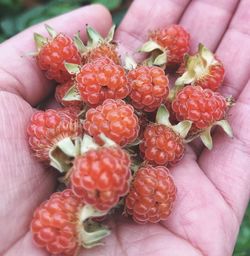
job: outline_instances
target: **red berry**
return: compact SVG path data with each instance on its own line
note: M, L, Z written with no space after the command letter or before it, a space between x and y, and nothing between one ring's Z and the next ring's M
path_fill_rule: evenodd
M59 255L71 256L75 254L79 247L78 240L79 242L78 233L78 225L81 225L78 220L78 214L84 204L79 198L75 196L69 188L66 191L54 193L50 198L50 199L44 202L38 207L34 213L33 218L31 224L31 230L35 244L40 247L44 248L51 254L55 255Z
M132 106L128 104L121 100L106 99L103 104L91 109L87 111L86 115L86 119L83 125L84 129L99 143L103 142L99 139L99 134L102 133L109 138L119 145L124 146L132 142L137 138L139 129L138 118L135 114Z
M144 167L140 167L136 173L130 189L130 191L125 200L125 206L126 212L132 216L133 220L141 224L144 224L149 222L156 223L167 218L170 214L172 210L173 203L176 197L176 188L167 168L162 166L153 167L149 165Z
M189 51L190 37L189 33L186 32L182 26L178 25L172 25L170 26L165 28L159 29L155 31L150 34L150 39L156 42L162 47L166 50L167 56L167 63L170 64L180 64L183 60L184 55Z
M164 165L173 164L179 161L182 157L184 153L184 143L182 138L178 134L174 132L174 130L164 125L160 124L151 124L146 127L142 143L140 145L140 150L145 160L146 160L153 164L160 165Z
M209 89L215 91L220 87L222 83L224 78L225 72L222 62L218 60L210 50L203 45L200 43L198 51L195 55L187 56L186 58L177 72L182 76L178 78L175 83L179 88L182 86L189 85L200 86L205 89Z
M172 108L175 113L177 118L179 121L184 120L189 120L193 122L193 128L197 130L202 130L207 128L217 121L221 120L225 117L227 106L226 101L224 97L218 93L214 92L209 89L203 89L199 86L186 86L178 93L172 104Z
M65 62L80 64L81 62L81 58L79 53L71 38L62 34L58 34L54 39L43 46L40 50L37 56L37 63L41 70L44 70L47 78L55 80L60 83L66 82L70 79L71 75L67 71L64 65Z
M114 99L123 99L129 94L130 90L127 80L125 70L121 66L114 63L110 59L106 58L101 58L89 63L85 64L80 71L76 76L76 86L83 101L92 106L96 106L102 104L104 100L109 98Z
M34 152L37 158L42 161L49 161L49 151L61 140L68 137L73 139L77 137L82 135L82 125L81 125L77 115L79 110L75 108L65 108L63 109L56 109L58 110L49 109L45 111L39 111L34 113L28 126L27 131L29 138L29 144L31 148Z
M103 43L92 49L83 55L83 63L91 62L103 57L106 57L112 60L114 63L119 65L120 63L120 58L116 50L116 45L109 43Z
M152 112L156 110L167 96L169 92L169 82L167 77L162 69L158 67L152 67L142 66L132 70L128 74L128 80L131 87L131 92L129 96L132 102L131 103L135 108L143 110L147 112Z
M69 81L63 84L57 86L55 92L55 98L57 102L66 107L71 107L69 106L77 107L81 108L82 106L82 102L77 100L65 101L64 102L63 98L71 87L75 84L74 83L72 80L69 80Z
M198 80L191 84L193 85L200 86L205 89L210 89L214 91L215 91L219 88L223 81L225 72L224 68L221 62L218 62L218 64L210 66L206 73L203 74Z
M80 197L87 204L91 205L101 211L109 210L117 204L121 196L124 196L129 191L130 167L130 159L128 154L120 148L116 147L103 147L96 150L91 150L75 159L71 172L70 180L72 189L76 196Z

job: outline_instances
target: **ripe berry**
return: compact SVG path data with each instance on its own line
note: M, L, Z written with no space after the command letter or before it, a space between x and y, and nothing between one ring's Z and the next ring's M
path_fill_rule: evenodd
M76 76L76 87L83 101L92 106L97 106L103 103L104 100L109 98L114 99L123 99L130 93L130 88L127 82L126 74L124 69L119 65L114 64L110 59L106 58L101 58L89 63L84 65Z
M143 52L152 52L151 59L155 65L164 65L162 64L172 65L181 64L183 60L184 55L189 51L190 37L189 32L185 31L183 27L179 25L174 24L164 28L158 29L150 33L149 37L149 41L142 46L140 50ZM160 54L156 55L157 50Z
M61 141L66 138L70 138L73 139L77 137L82 135L82 127L79 120L77 116L79 110L71 107L72 108L56 109L58 110L49 109L45 111L39 111L33 114L33 115L28 126L27 131L29 138L29 144L31 148L34 152L37 158L42 161L49 161L49 154L52 149Z
M81 198L86 203L101 211L107 211L117 204L121 196L126 195L129 189L130 169L130 160L129 156L125 151L118 147L103 147L96 150L87 151L84 155L80 156L75 159L71 172L70 180L72 189L75 195Z
M49 27L46 27L51 36L53 33L53 38L49 40L38 34L34 35L38 50L38 54L36 57L38 65L40 69L45 71L45 74L48 79L55 80L60 83L63 83L69 80L71 76L67 71L64 66L64 62L79 64L81 63L81 57L72 39L69 37L60 33L60 34L56 35L54 31Z
M106 57L112 60L114 63L119 65L120 63L120 58L116 50L116 46L114 44L104 43L103 43L98 46L92 49L91 49L83 55L83 63L91 62L102 57Z
M179 121L184 120L189 120L193 122L193 128L196 130L200 130L205 129L212 125L215 122L224 119L226 112L227 106L225 98L218 93L214 92L209 89L203 89L199 86L186 86L178 93L172 104L172 108L175 113L177 118Z
M39 247L45 248L50 254L54 255L69 256L77 256L81 246L86 248L90 248L100 244L100 241L106 236L110 234L109 230L105 227L92 221L94 217L103 216L107 212L99 212L87 205L85 205L81 199L75 196L71 189L67 189L62 192L53 193L50 199L44 202L35 210L31 224L31 230L35 244Z
M115 26L112 26L109 31L107 36L104 38L96 31L91 27L87 25L86 29L86 33L88 37L88 41L86 45L85 46L80 37L79 33L74 37L74 41L76 45L77 45L82 57L82 63L86 64L86 63L94 61L99 58L104 57L111 59L115 64L121 64L120 62L120 58L116 48L116 43L113 42L113 38L114 34Z
M142 66L136 68L128 73L128 81L131 88L131 92L129 96L131 100L131 104L136 108L148 112L152 112L156 110L167 96L169 92L169 81L167 77L162 69L158 67L152 67Z
M194 55L187 57L185 61L182 65L178 72L183 74L176 81L176 86L180 87L186 85L191 85L200 86L205 89L210 89L216 91L221 85L224 79L225 71L222 62L217 59L210 50L205 47L204 45L200 44L198 52Z
M144 132L144 136L141 144L140 145L140 150L145 160L153 164L160 165L164 165L173 164L179 161L183 157L185 147L184 146L183 138L171 128L165 125L161 124L151 124L146 127Z
M65 107L77 107L81 108L82 106L82 102L78 100L74 100L68 101L63 100L63 98L71 87L74 85L73 81L69 80L69 81L63 84L57 85L55 92L55 97L56 101Z
M149 222L156 223L167 218L170 214L172 210L173 203L176 197L176 188L167 168L162 166L153 167L153 166L148 165L144 167L140 167L136 173L129 192L125 200L125 208L127 213L132 216L133 220L140 224L144 224Z
M80 210L84 205L82 201L74 195L70 189L67 189L66 191L54 193L50 198L50 199L44 202L38 207L34 213L33 218L31 224L31 232L32 232L34 241L37 246L45 248L50 254L56 255L61 254L59 255L71 256L75 254L79 246L78 241L79 241L77 228L78 222L78 214Z
M128 104L121 100L117 100L107 99L102 104L95 108L88 110L86 114L86 119L83 125L84 129L99 143L101 143L101 139L99 138L99 134L102 133L109 138L119 145L124 146L132 142L137 138L139 129L138 118L135 114L132 106Z

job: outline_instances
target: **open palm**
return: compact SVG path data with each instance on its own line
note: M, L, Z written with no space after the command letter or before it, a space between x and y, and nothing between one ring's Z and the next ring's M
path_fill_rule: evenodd
M179 165L171 169L178 189L178 196L173 213L168 220L157 224L138 225L126 218L116 217L109 221L113 234L105 240L105 246L84 251L81 255L114 256L120 255L137 256L167 255L176 256L194 256L198 255L227 256L232 254L240 223L249 200L250 190L250 121L249 117L250 105L250 86L249 77L250 55L250 10L249 0L192 0L135 0L117 31L117 41L122 41L121 52L133 53L146 39L147 31L173 23L181 23L192 35L192 50L195 50L197 43L201 42L214 51L224 63L227 74L222 90L223 95L233 95L238 101L230 113L230 121L234 130L235 139L229 139L218 130L214 135L214 149L210 152L199 145L188 149L186 155ZM20 56L33 49L32 32L44 33L43 24L31 28L0 45L0 134L1 138L0 161L0 254L5 256L16 255L25 255L44 256L49 254L33 245L29 229L29 225L34 209L55 190L56 180L53 172L47 170L32 157L27 144L26 131L27 122L34 111L32 107L45 100L50 94L52 87L37 68L34 59ZM112 23L110 15L103 7L94 4L46 22L57 30L73 35L87 23L103 34L107 33Z

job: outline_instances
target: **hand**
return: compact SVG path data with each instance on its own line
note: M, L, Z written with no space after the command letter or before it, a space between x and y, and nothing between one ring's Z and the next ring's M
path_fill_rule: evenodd
M229 120L234 130L234 139L227 138L219 129L214 135L214 147L211 152L199 146L193 150L190 146L182 162L171 169L178 189L178 195L173 212L167 221L156 224L138 225L128 219L117 217L110 223L112 227L112 235L105 240L105 246L83 251L82 255L100 256L123 255L135 256L144 255L199 256L203 255L216 256L231 256L241 221L249 199L250 191L249 181L250 177L250 136L249 132L250 90L249 78L250 54L250 30L248 25L250 21L249 0L198 1L178 0L153 0L135 0L119 28L116 39L122 42L121 52L134 52L146 39L147 31L172 23L181 23L191 34L193 52L196 48L197 43L201 42L214 51L223 62L227 72L225 82L221 90L224 95L232 95L237 99L237 103L230 112ZM36 25L0 45L0 130L1 138L0 161L0 227L0 254L6 256L17 255L48 255L46 252L33 246L29 225L34 209L55 190L56 182L53 172L46 171L32 156L27 143L26 130L27 122L34 111L32 107L45 100L52 90L51 82L47 81L31 58L20 56L33 48L32 32L44 33L43 25ZM111 25L111 17L105 9L97 5L86 7L46 22L57 30L72 35L87 23L103 34L107 33Z

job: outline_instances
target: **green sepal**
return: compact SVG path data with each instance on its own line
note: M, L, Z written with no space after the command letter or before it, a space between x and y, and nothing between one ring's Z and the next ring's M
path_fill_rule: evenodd
M159 55L154 59L153 63L154 65L161 66L167 63L167 55L166 51L163 51L163 53Z
M48 42L47 38L46 38L43 36L37 33L34 33L34 39L36 46L36 47L39 52L43 47L43 46L47 44Z
M164 49L158 44L154 41L150 40L148 41L141 46L138 50L139 52L143 52L147 53L151 52L155 50L159 50L164 51Z
M95 143L94 139L90 136L86 134L83 137L81 145L81 150L80 148L81 155L82 155L90 150L95 150L99 148L100 147L99 145Z
M84 44L80 37L80 32L78 32L75 36L74 34L73 41L74 43L81 55L82 54L83 54L87 52L88 50L86 46Z
M117 146L117 145L114 141L107 137L104 133L100 133L99 135L100 139L104 142L104 146L109 147Z
M212 149L213 145L213 143L211 135L211 127L208 128L201 133L200 132L200 137L204 145L210 150Z
M137 67L137 63L135 61L131 56L127 55L126 54L124 61L124 68L127 70L132 70L136 68Z
M73 85L65 94L62 100L65 101L73 101L73 100L77 101L81 101L81 98L79 93L75 85Z
M51 37L53 39L59 34L50 26L46 24L45 23L45 27L48 33Z
M192 121L186 120L179 122L177 125L173 126L172 127L174 131L180 135L180 137L185 138L188 134L188 133L190 130L192 126Z
M49 151L50 165L55 168L60 172L63 173L67 172L71 167L72 166L71 162L72 158L74 158L78 155L80 154L80 138L75 138L74 141L70 138L69 139L68 137L61 140Z
M222 120L215 122L214 125L217 125L221 127L227 135L231 138L233 138L233 132L231 127L228 121L226 120Z
M104 244L100 241L105 237L107 236L111 233L109 229L103 225L102 225L91 220L91 218L95 217L99 217L103 216L107 214L107 212L102 212L89 205L85 205L80 211L78 217L79 220L78 237L80 244L85 248L91 248L95 246L101 245Z
M79 73L81 68L81 66L77 64L69 63L65 62L64 65L69 74L75 75Z
M111 43L113 40L115 31L116 25L112 25L112 26L109 31L107 36L104 40L106 41L104 42Z
M87 47L93 48L99 45L99 44L104 42L104 38L95 30L92 27L88 26L86 28L86 32L88 36L89 40L88 39Z
M162 104L158 109L157 111L156 118L156 123L165 125L169 127L173 127L172 126L169 120L170 115L168 110L165 105Z

